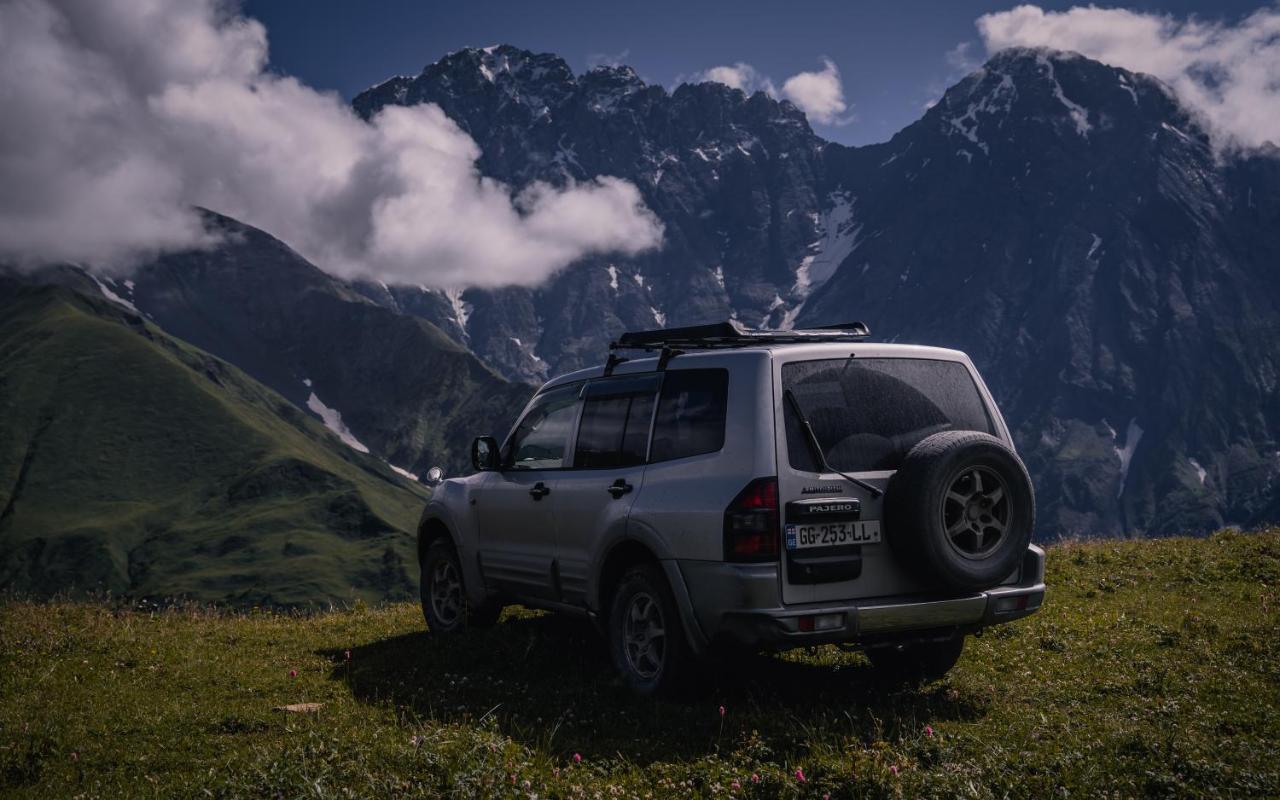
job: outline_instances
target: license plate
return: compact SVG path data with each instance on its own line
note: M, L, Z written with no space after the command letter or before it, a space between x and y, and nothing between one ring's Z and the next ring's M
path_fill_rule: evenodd
M856 521L801 525L789 524L785 526L786 548L791 550L861 544L872 544L881 542L881 531L880 520L862 520Z

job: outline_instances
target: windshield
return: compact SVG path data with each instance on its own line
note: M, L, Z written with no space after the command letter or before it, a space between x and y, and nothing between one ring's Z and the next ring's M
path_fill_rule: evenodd
M971 430L994 434L994 427L977 387L964 363L922 359L880 358L848 358L785 363L782 370L783 391L791 391L812 428L825 457L832 469L847 472L895 470L915 444L933 433L949 430ZM783 404L789 462L794 469L820 472L793 407Z

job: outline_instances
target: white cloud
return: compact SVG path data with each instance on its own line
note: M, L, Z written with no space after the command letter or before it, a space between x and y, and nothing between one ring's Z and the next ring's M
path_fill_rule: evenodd
M763 91L772 96L776 95L775 87L771 80L757 71L752 65L742 62L738 62L732 65L716 66L694 76L692 80L696 82L717 82L735 89L739 89L749 94L759 91Z
M852 122L852 118L840 118L847 108L844 98L841 78L838 69L833 61L823 58L824 66L822 70L814 72L801 72L787 79L782 85L781 94L807 114L809 118L823 124L831 125Z
M1047 12L1036 6L1024 5L1008 11L984 15L976 23L989 53L1012 46L1043 47L1073 51L1108 64L1154 75L1170 86L1185 106L1201 117L1219 147L1252 149L1268 141L1280 145L1280 9L1263 8L1233 24L1097 7L1076 7L1064 12Z
M535 284L579 257L606 251L635 253L661 244L661 227L631 183L608 177L560 189L536 184L513 196L511 188L478 175L476 144L435 105L389 108L365 124L337 97L267 71L266 30L217 0L27 0L0 4L0 102L6 114L0 129L0 259L28 264L70 259L118 269L156 252L209 244L192 203L221 211L275 234L321 266L337 274L434 285Z
M815 122L827 125L844 125L853 121L853 117L840 117L848 108L843 95L843 86L838 68L831 59L823 58L823 70L797 73L786 80L779 90L770 78L749 64L742 62L714 67L694 75L690 80L694 82L717 82L749 94L762 90L773 97L789 100Z

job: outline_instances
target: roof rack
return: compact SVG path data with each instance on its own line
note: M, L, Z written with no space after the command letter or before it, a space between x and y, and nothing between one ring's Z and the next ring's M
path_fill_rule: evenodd
M610 345L610 350L629 349L657 350L662 349L696 350L736 348L776 344L859 341L871 335L866 325L860 321L794 330L749 330L735 320L703 325L624 333Z

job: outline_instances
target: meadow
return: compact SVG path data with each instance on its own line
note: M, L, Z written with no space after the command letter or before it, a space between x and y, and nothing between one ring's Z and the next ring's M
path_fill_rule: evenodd
M0 794L9 797L524 797L528 798L773 797L1141 797L1280 796L1280 529L1253 533L1222 532L1206 539L1065 543L1048 548L1048 602L1041 613L970 639L960 665L943 680L908 688L878 682L861 655L826 647L783 654L722 659L695 694L676 702L636 699L614 680L603 645L589 624L513 607L495 628L444 641L427 636L417 605L363 606L311 614L113 603L5 601L0 607Z

